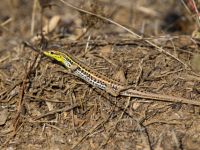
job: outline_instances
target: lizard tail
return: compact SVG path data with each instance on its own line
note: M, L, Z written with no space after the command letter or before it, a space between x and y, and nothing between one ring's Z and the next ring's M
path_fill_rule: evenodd
M137 98L141 98L154 100L159 101L170 102L177 103L188 104L198 106L200 106L200 101L190 99L179 97L166 95L151 93L138 91L138 90L129 89L125 91L122 91L120 94L120 95L125 96L133 97Z

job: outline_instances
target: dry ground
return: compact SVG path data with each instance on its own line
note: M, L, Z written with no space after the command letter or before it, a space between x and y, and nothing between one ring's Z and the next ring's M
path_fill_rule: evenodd
M197 38L192 38L192 34L198 27L194 14L188 11L181 1L167 0L106 0L68 1L77 7L111 19L123 25L136 33L142 33L144 38L139 38L119 27L102 19L79 12L65 5L59 0L49 1L41 0L40 4L35 0L31 1L25 0L1 0L0 5L0 121L0 146L5 149L99 149L176 149L199 149L200 141L200 107L187 104L163 102L145 99L122 97L113 97L88 85L83 81L68 73L63 67L40 55L26 46L22 42L27 41L37 48L56 47L67 51L95 70L112 78L134 85L137 90L188 98L192 101L200 101L200 68L199 43ZM163 53L145 41L146 40L153 42L164 49Z

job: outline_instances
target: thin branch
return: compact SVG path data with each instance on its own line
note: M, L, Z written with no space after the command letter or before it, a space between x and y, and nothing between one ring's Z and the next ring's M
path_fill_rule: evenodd
M113 24L123 29L134 36L135 37L139 38L140 39L144 38L138 34L137 34L131 30L120 24L110 19L100 15L96 14L93 13L79 8L63 0L59 0L67 6L76 10L80 12L88 14L92 16L94 16L101 19ZM179 62L185 66L183 67L190 69L191 71L191 67L189 66L181 60L175 56L163 49L163 48L148 40L143 40L154 47L158 49L158 51L165 54L166 55L171 57Z

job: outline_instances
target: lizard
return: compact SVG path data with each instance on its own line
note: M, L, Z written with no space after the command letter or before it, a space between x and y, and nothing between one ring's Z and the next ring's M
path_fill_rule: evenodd
M60 64L67 68L69 72L85 81L86 83L91 85L96 88L103 90L115 97L119 96L123 96L148 99L160 101L171 102L187 104L198 106L200 106L200 102L181 97L172 96L147 92L143 92L138 90L132 89L131 90L131 86L128 86L122 83L108 77L96 71L95 71L88 66L83 63L75 57L67 52L65 51L64 53L60 51L57 49L49 49L51 50L46 50L42 51L43 54L53 60L55 60Z

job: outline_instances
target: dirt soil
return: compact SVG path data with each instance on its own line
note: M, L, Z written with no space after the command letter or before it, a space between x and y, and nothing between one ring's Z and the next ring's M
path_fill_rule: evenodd
M75 149L79 150L100 149L146 150L155 149L159 150L186 149L194 150L199 149L200 141L200 107L192 105L193 100L200 103L200 56L198 34L198 19L192 11L190 6L186 6L188 1L160 0L86 0L68 1L64 3L60 0L1 0L0 5L0 143L1 149L28 149L32 150L43 149ZM95 88L69 73L64 67L26 46L26 42L36 49L54 48L68 52L93 69L111 78L130 85L140 91L186 98L192 102L187 104L179 102L156 101L151 99L119 96L114 97L105 92ZM68 3L81 9L91 12L93 15L70 7Z

